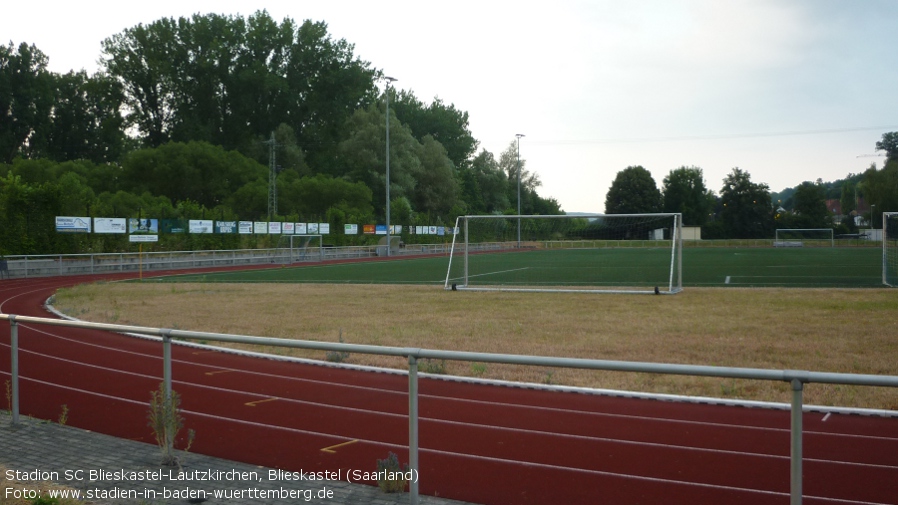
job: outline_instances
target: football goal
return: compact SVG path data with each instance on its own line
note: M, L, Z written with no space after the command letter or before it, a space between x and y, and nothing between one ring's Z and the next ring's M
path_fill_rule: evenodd
M297 235L283 235L279 241L279 248L283 248L288 249L288 263L301 262L314 262L324 260L323 247L323 236L319 234L317 235L295 234Z
M453 290L672 294L682 290L682 214L660 213L656 214L628 214L528 215L518 216L496 215L460 216L457 220L449 257L449 264L444 287Z
M822 228L818 229L776 229L775 236L774 247L834 247L834 236L833 229L829 228Z
M884 212L883 217L882 239L883 241L883 283L888 286L894 287L898 287L898 212Z

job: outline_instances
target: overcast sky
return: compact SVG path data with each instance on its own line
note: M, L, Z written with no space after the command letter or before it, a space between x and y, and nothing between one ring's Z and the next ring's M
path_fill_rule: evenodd
M737 166L774 191L819 178L828 181L864 171L872 163L882 166L883 157L868 157L883 133L898 129L898 0L848 0L544 1L303 1L157 0L152 2L8 2L0 10L0 40L32 43L49 56L51 71L97 70L102 40L129 27L161 18L213 13L244 16L264 8L276 19L326 21L331 36L355 45L355 54L396 79L395 86L412 91L426 103L436 96L470 114L470 129L482 148L499 155L521 132L520 154L544 182L539 194L556 198L567 212L602 212L606 193L617 172L633 164L650 169L659 187L670 170L686 165L702 167L708 187L718 193L725 175Z

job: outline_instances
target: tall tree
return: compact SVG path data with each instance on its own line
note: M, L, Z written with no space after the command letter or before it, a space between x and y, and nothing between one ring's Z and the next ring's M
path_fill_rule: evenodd
M469 127L469 118L468 113L457 109L454 104L446 105L440 98L434 98L433 102L427 105L422 102L410 91L403 90L397 93L395 97L391 97L391 108L396 108L396 116L409 127L416 138L422 142L425 136L430 135L445 148L448 156L457 169L468 168L477 149L478 143L471 133Z
M690 226L704 226L707 221L714 202L712 193L705 186L702 169L697 167L687 167L683 166L670 172L663 180L663 195L664 203L663 208L664 212L675 212L682 213L684 224Z
M265 138L280 124L285 123L295 131L298 145L308 153L311 165L326 167L333 164L336 147L343 136L345 123L355 109L374 102L376 73L368 64L353 55L353 46L344 40L334 40L328 35L326 23L306 21L300 26L288 18L278 25L264 10L247 18L215 15L195 15L191 18L165 19L127 29L103 41L104 65L108 73L122 82L133 122L147 146L157 147L168 140L201 140L246 152L260 137Z
M10 42L8 46L0 46L0 162L9 163L18 155L30 156L35 146L43 144L39 134L46 130L53 104L53 85L51 73L47 71L48 57L33 45L21 44L17 48Z
M823 228L832 226L832 220L829 212L826 206L826 198L825 189L821 183L814 183L807 181L801 184L797 187L793 197L792 207L794 215L789 223L789 227L798 228Z
M840 203L841 214L844 216L849 216L849 218L843 220L849 230L853 232L854 228L854 220L850 217L856 209L856 193L857 183L850 179L843 181L841 186Z
M178 88L180 75L175 71L180 61L185 59L177 43L177 23L172 19L161 19L148 26L140 24L103 41L104 64L106 72L120 81L125 92L125 101L130 112L128 116L129 123L137 127L145 144L150 147L157 147L169 140L175 122L180 99Z
M736 167L726 177L720 193L722 206L721 215L724 231L728 238L763 238L770 237L773 232L773 220L772 207L769 187L765 184L752 183L750 174Z
M882 169L877 170L875 164L865 172L863 181L864 197L868 205L875 205L875 212L878 214L882 212L893 212L898 211L898 158L890 158ZM880 224L881 218L876 216L876 225Z
M889 160L898 159L898 132L890 132L882 134L882 140L876 142L876 150L885 150Z
M416 176L416 186L414 192L414 207L417 212L429 213L433 216L448 217L449 212L458 200L458 184L456 177L455 168L448 156L444 147L431 136L427 135L423 138L419 153L419 159L421 160L420 171Z
M617 174L606 196L605 203L605 214L620 214L651 213L661 211L662 197L650 172L642 166L629 166Z
M121 113L123 94L118 82L101 74L90 77L83 71L54 76L54 99L51 117L44 127L39 148L42 155L58 161L83 159L98 163L119 161L126 148L126 136L124 130L124 119Z
M469 207L469 211L473 214L490 214L498 212L503 212L511 206L508 189L509 181L507 176L492 153L483 149L473 160L469 169L461 168L463 198Z
M330 174L336 177L343 177L354 182L362 182L373 191L375 210L380 217L385 215L386 174L385 149L386 129L384 111L373 104L366 109L357 110L347 125L348 138L339 144L339 164L335 166L341 169ZM420 144L412 135L409 129L399 122L391 108L390 137L390 189L391 199L402 197L412 200L417 182L416 177L421 171Z

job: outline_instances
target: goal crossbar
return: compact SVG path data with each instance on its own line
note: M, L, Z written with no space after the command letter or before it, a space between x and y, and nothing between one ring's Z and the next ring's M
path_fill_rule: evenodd
M452 242L444 288L448 290L542 292L673 294L682 290L682 215L677 213L653 213L647 214L511 215L470 215L458 217Z

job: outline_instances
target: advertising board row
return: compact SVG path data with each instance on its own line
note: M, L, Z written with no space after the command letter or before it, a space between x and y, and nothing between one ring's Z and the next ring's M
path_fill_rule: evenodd
M332 233L330 223L306 223L251 221L230 221L130 218L101 218L56 216L56 231L64 233L130 234L135 235L156 235L160 233L225 234L328 235ZM443 236L453 232L453 227L431 226L412 226L404 228L399 225L391 225L391 234L398 235L405 231L410 234ZM373 235L386 235L387 229L386 225L365 224L345 224L343 234L350 235L364 234Z

